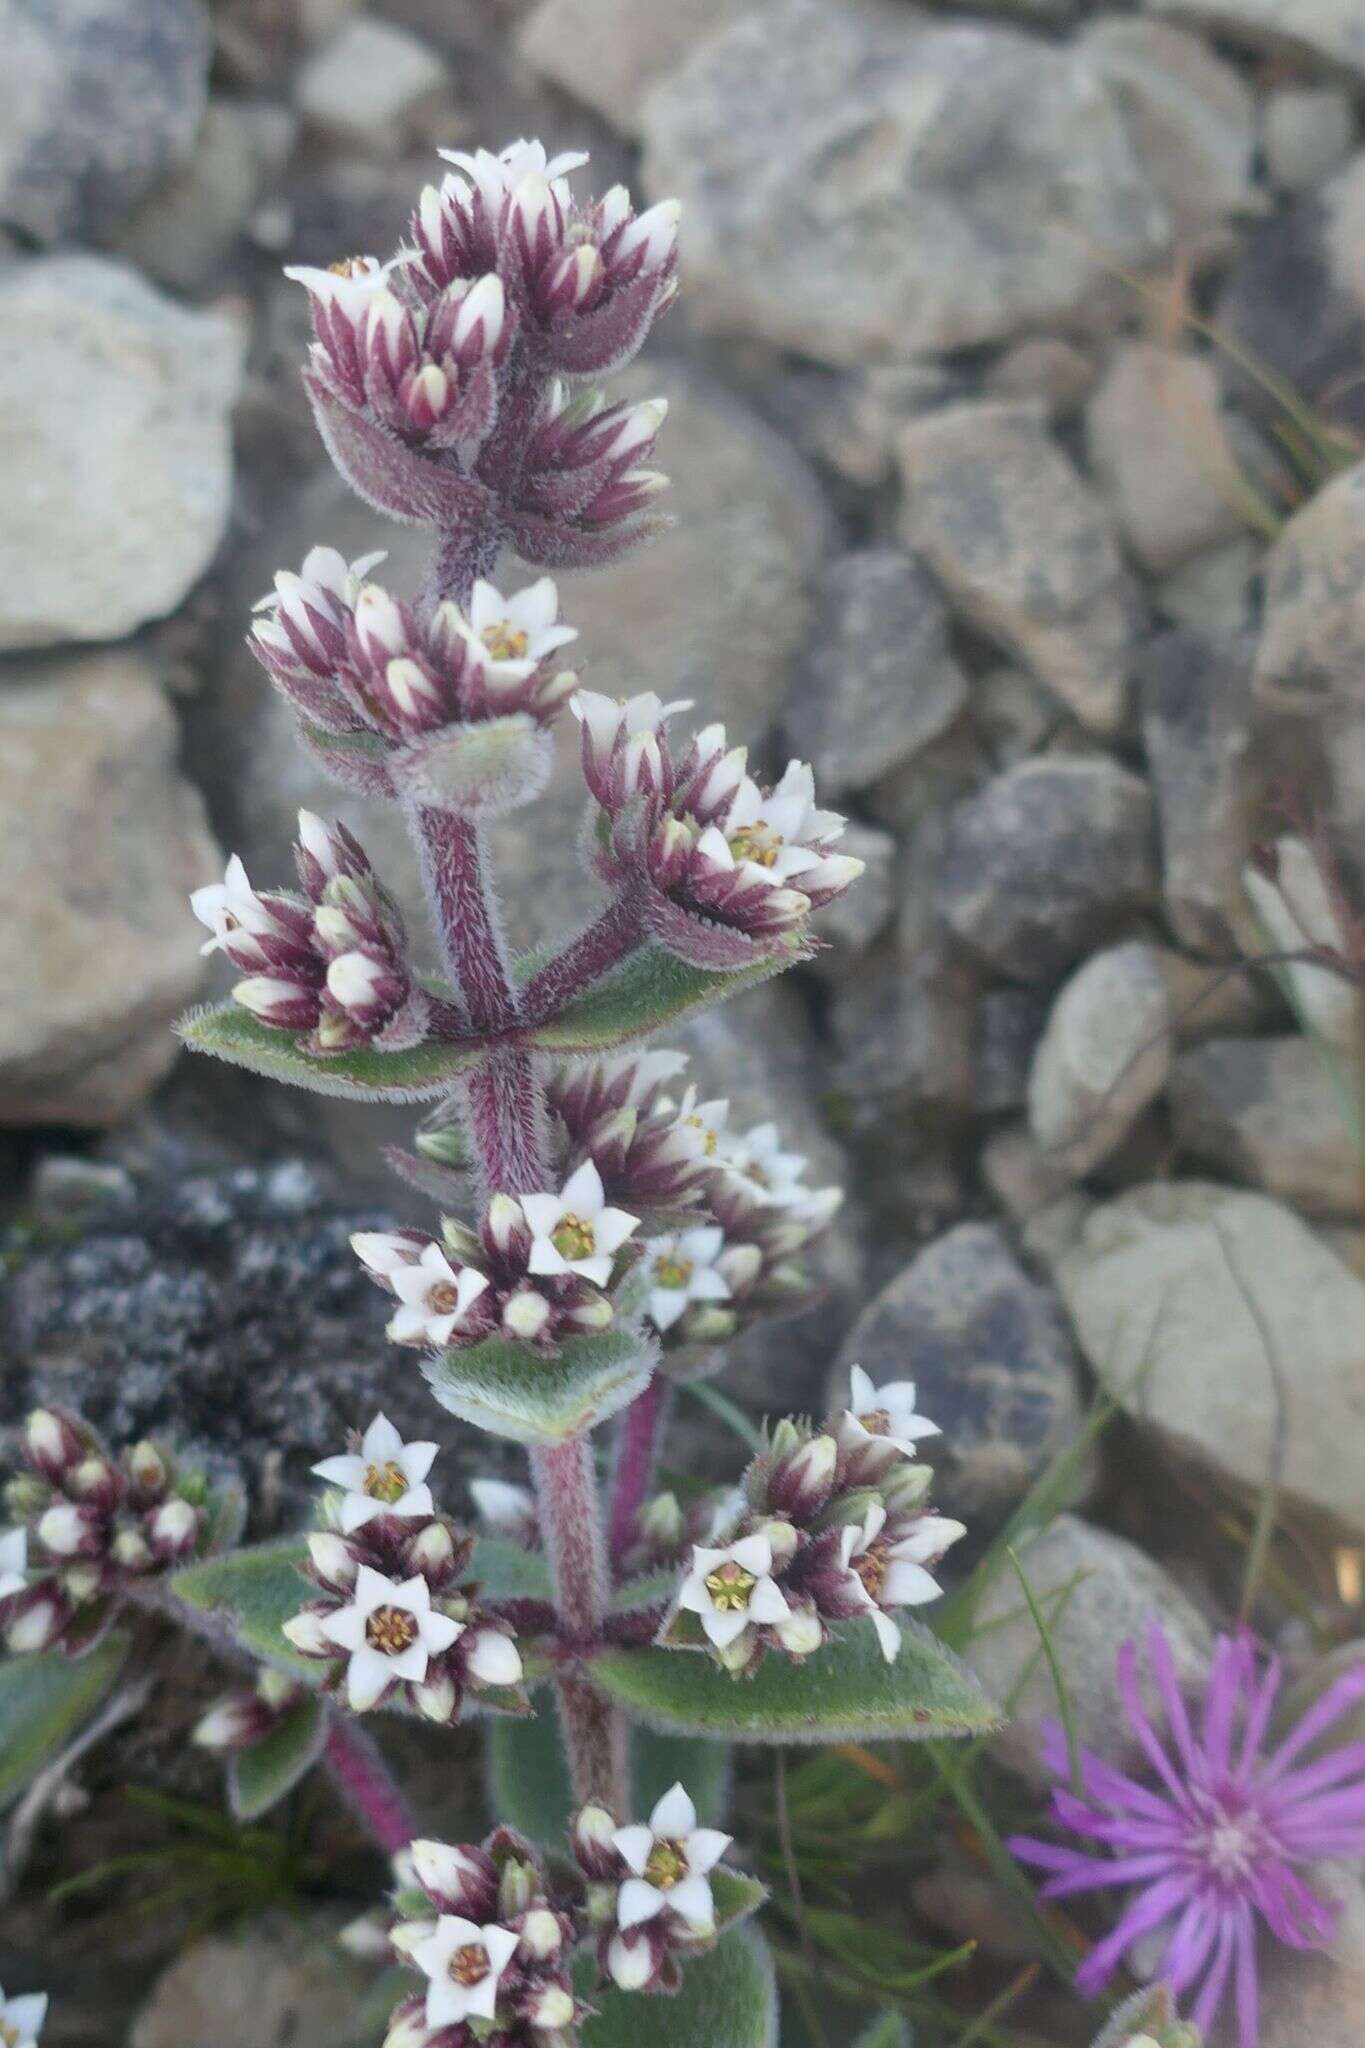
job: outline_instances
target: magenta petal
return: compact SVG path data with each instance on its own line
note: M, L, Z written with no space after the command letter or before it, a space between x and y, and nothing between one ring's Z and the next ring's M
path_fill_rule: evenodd
M1102 1988L1128 1949L1144 1935L1151 1932L1183 1907L1187 1901L1189 1880L1184 1876L1161 1881L1144 1889L1132 1903L1109 1935L1095 1947L1077 1972L1076 1984L1087 1996Z
M1202 1892L1190 1900L1165 1951L1161 1967L1174 1995L1179 1998L1205 1967L1218 1928L1218 1914L1212 1900Z
M1265 1784L1272 1784L1305 1749L1309 1747L1353 1707L1365 1699L1365 1662L1333 1683L1268 1760L1261 1779Z
M1195 2000L1191 2017L1202 2035L1209 2032L1221 2004L1233 1959L1236 1922L1236 1913L1225 1909L1219 1916L1217 1943L1211 1967Z
M1239 2048L1259 2048L1259 1987L1256 1952L1256 1934L1250 1910L1243 1908L1239 1916L1236 1934L1236 1990L1239 2036Z

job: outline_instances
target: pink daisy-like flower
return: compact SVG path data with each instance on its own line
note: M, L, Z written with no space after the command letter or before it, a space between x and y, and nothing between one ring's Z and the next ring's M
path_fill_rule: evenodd
M1042 1895L1051 1900L1112 1887L1132 1888L1132 1896L1112 1932L1094 1948L1077 1973L1078 1989L1096 1995L1135 1946L1162 1943L1153 1977L1164 1979L1181 2000L1189 1995L1192 2023L1207 2036L1230 1990L1235 2001L1238 2048L1259 2048L1258 1944L1261 1922L1279 1942L1299 1950L1323 1947L1333 1934L1337 1909L1312 1889L1297 1867L1322 1858L1365 1855L1365 1742L1351 1742L1304 1760L1348 1711L1365 1700L1365 1662L1338 1678L1274 1747L1265 1740L1282 1678L1278 1660L1260 1667L1249 1634L1219 1639L1198 1723L1182 1697L1168 1639L1154 1622L1147 1634L1147 1658L1164 1707L1165 1741L1142 1704L1136 1644L1124 1644L1116 1673L1126 1716L1154 1776L1146 1783L1082 1752L1082 1794L1063 1782L1053 1791L1051 1813L1059 1826L1099 1847L1099 1854L1022 1837L1010 1844L1020 1859L1049 1873ZM1056 1725L1048 1729L1047 1763L1061 1781L1069 1777L1066 1741Z

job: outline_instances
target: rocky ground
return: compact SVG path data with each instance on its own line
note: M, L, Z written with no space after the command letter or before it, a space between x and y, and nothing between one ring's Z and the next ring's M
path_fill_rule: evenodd
M594 688L692 697L771 758L809 757L868 874L830 913L812 969L693 1030L697 1062L753 1118L775 1102L793 1137L852 1192L818 1315L744 1347L729 1385L754 1413L816 1400L830 1368L911 1369L945 1434L940 1498L988 1535L1076 1430L1098 1383L1122 1412L1033 1561L1043 1588L1083 1575L1058 1631L1086 1734L1113 1724L1112 1649L1141 1611L1159 1608L1193 1677L1231 1606L1257 1498L1274 1482L1301 1595L1278 1613L1287 1654L1356 1635L1365 1539L1365 1305L1355 999L1311 971L1244 967L1307 934L1360 946L1365 854L1365 11L1340 0L984 0L976 10L851 0L409 0L0 0L0 650L0 1131L14 1257L4 1320L7 1418L43 1393L132 1431L172 1422L243 1469L263 1520L287 1511L300 1462L367 1409L380 1345L380 1298L356 1279L345 1236L409 1202L373 1155L402 1122L176 1062L169 1024L204 984L188 893L235 848L262 882L277 877L300 802L339 811L409 895L416 880L390 819L322 784L241 642L251 599L312 543L388 548L395 582L417 572L416 542L349 500L321 457L297 378L307 307L279 267L392 246L440 144L499 144L522 132L593 152L595 178L683 199L684 299L628 385L666 394L676 531L614 572L564 579ZM567 748L537 827L500 834L513 925L525 940L561 930L592 901L572 851L581 784ZM1356 2048L1365 2034L1364 1897L1351 1876L1341 1958L1271 1981L1263 2048ZM128 2037L136 2048L220 2042L223 1955L167 1979ZM271 1930L247 1968L285 1986L243 2048L336 2039L325 1996L294 1998L301 1963ZM1032 1649L1005 1595L981 1668L1004 1691ZM1022 1694L1001 1766L1035 1783L1039 1676ZM100 1994L51 2029L56 2044L114 2041ZM950 1932L963 1899L948 1867L920 1902ZM1281 893L1245 878L1254 847L1279 839ZM725 1460L695 1420L688 1456Z

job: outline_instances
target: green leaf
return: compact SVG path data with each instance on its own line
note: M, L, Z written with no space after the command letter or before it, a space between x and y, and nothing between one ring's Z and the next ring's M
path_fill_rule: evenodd
M1200 2048L1200 2036L1197 2030L1180 2022L1171 1993L1163 1983L1142 1991L1115 2010L1107 2026L1101 2032L1093 2048L1125 2048L1134 2036L1145 2034L1155 2040L1158 2048Z
M385 1052L363 1045L324 1058L304 1051L297 1034L269 1027L239 1005L231 1002L190 1011L176 1027L186 1045L254 1072L324 1094L362 1101L413 1102L443 1095L457 1077L481 1058L481 1045L473 1042L430 1042L403 1051Z
M883 2015L859 2036L853 2048L913 2048L913 2037L909 2023L903 2014L892 2011Z
M549 1600L554 1596L549 1565L542 1554L528 1551L508 1538L480 1537L476 1540L466 1576L478 1583L482 1596L489 1599L523 1598Z
M901 1652L893 1665L885 1663L871 1628L858 1625L799 1665L776 1654L767 1657L753 1678L735 1680L702 1653L652 1648L608 1651L592 1660L592 1681L657 1729L739 1742L782 1743L895 1740L987 1733L999 1725L1001 1717L970 1672L927 1629L903 1623Z
M646 1036L757 985L807 956L807 941L793 935L756 963L735 971L719 972L690 965L654 942L646 943L620 966L599 980L557 1015L527 1034L532 1043L557 1053L598 1052Z
M51 1652L7 1658L0 1662L0 1810L14 1801L32 1778L84 1724L114 1684L124 1663L130 1642L124 1634L108 1634L87 1655L75 1659Z
M643 1334L613 1329L600 1335L569 1338L554 1356L546 1357L525 1345L495 1336L466 1349L453 1349L423 1364L423 1371L439 1404L461 1419L485 1430L525 1443L560 1442L584 1432L629 1403L645 1387L657 1357L657 1345Z
M778 2009L772 1962L765 1943L755 1929L745 1927L726 1935L715 1948L685 1964L682 1985L676 1997L656 1997L644 2003L638 1995L622 1994L611 1988L601 1992L591 1989L590 1959L581 1973L580 1990L599 2010L581 2029L584 2048L639 2048L643 2032L652 2048L778 2048Z
M496 1721L485 1732L490 1808L499 1818L542 1845L562 1844L574 1803L553 1694L547 1690L538 1694L534 1718ZM680 1780L692 1795L703 1826L722 1826L727 1812L730 1784L729 1756L723 1746L693 1739L659 1735L641 1726L630 1730L634 1815L646 1815L665 1791Z
M233 1814L242 1821L254 1821L283 1799L317 1761L326 1738L327 1713L319 1699L305 1699L288 1712L266 1737L230 1757L227 1771L229 1802Z
M175 1574L169 1584L174 1596L199 1612L222 1615L240 1644L255 1655L314 1687L320 1682L324 1665L297 1652L282 1633L282 1627L317 1590L300 1570L308 1553L304 1542L289 1537L190 1565Z

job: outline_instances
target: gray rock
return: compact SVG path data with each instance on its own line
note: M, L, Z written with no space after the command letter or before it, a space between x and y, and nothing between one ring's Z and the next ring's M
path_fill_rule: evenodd
M1143 1111L1162 1092L1170 1066L1170 1013L1167 984L1155 947L1137 939L1091 956L1065 984L1054 1004L1034 1060L1029 1087L1029 1125L1045 1156L1079 1180L1116 1150Z
M1257 50L1311 56L1365 78L1365 21L1351 0L1146 0L1149 10L1212 28Z
M517 51L537 72L559 85L623 133L634 136L640 131L644 96L653 85L671 75L710 35L733 21L744 0L687 0L681 5L662 0L642 0L623 10L615 0L539 0L517 31Z
M977 1529L1000 1521L1077 1429L1080 1419L1076 1353L1055 1295L1023 1270L1000 1228L965 1222L927 1247L870 1302L843 1342L839 1372L860 1363L876 1383L911 1377L917 1386L917 1404L944 1432L924 1448L938 1475L937 1495L945 1511L959 1516Z
M1171 622L1214 637L1232 639L1252 634L1256 621L1256 587L1263 551L1261 540L1246 535L1193 557L1161 581L1154 594L1155 608Z
M1274 1470L1278 1379L1284 1413L1283 1485L1287 1504L1328 1514L1359 1533L1365 1528L1359 1453L1365 1406L1360 1360L1365 1353L1365 1287L1288 1208L1268 1197L1188 1180L1139 1186L1091 1213L1078 1241L1061 1258L1055 1270L1081 1342L1093 1366L1128 1413L1172 1452L1198 1460L1227 1480L1259 1493Z
M813 596L817 625L798 663L797 677L782 713L783 732L795 752L813 764L821 790L831 797L863 789L900 766L945 729L967 704L967 682L949 647L947 610L934 578L914 555L881 547L838 556L822 571Z
M1025 670L1000 664L972 679L972 719L988 747L991 764L998 769L1007 768L1035 753L1043 753L1065 719L1065 713L1051 693Z
M1226 955L1249 924L1240 875L1252 842L1253 819L1248 755L1252 730L1249 649L1178 628L1156 637L1143 657L1139 685L1141 729L1155 800L1166 914L1179 941L1195 950Z
M1033 408L993 402L952 407L911 423L898 445L904 490L901 524L905 537L934 570L961 615L1025 663L1090 730L1111 733L1122 724L1135 643L1137 600L1121 561L1107 510L1076 473Z
M1193 556L1241 533L1244 523L1238 508L1246 487L1221 413L1219 375L1210 360L1138 340L1120 347L1086 412L1089 463L1130 547L1153 574L1165 574Z
M117 650L8 664L0 673L0 957L7 994L0 1023L0 1123L113 1123L137 1105L171 1064L176 1049L170 1026L201 984L200 931L189 910L187 892L222 872L199 798L176 771L178 729L153 672L140 655Z
M194 1942L160 1977L133 2025L128 2048L220 2048L225 2027L249 2040L250 2048L335 2048L354 2025L362 1974L336 1950L335 1929L301 1926L282 1920L256 1920L240 1934L214 1936Z
M1365 669L1365 465L1362 461L1335 478L1291 518L1272 547L1265 563L1265 621L1255 665L1256 692L1276 707L1315 715L1360 693Z
M564 614L582 631L574 650L587 686L622 697L649 689L696 702L695 722L722 716L737 739L756 740L774 720L787 688L791 657L805 641L811 618L806 584L827 545L827 514L811 473L769 428L707 381L655 360L616 381L622 397L664 392L671 405L662 452L673 479L674 530L608 570L559 577ZM230 822L229 835L263 883L285 874L299 804L339 816L356 831L403 900L420 918L422 897L401 821L389 806L366 803L338 793L298 746L287 710L239 643L229 651L218 689L197 715L204 768ZM586 801L572 721L563 720L554 777L530 830L524 812L496 825L495 849L518 943L559 936L595 909L600 897L573 848ZM425 573L430 544L419 529L392 526L358 503L329 471L288 498L243 561L228 601L228 615L244 628L251 603L279 566L296 566L310 545L325 540L351 557L380 545L390 551L380 575L399 591L412 591ZM510 560L498 573L513 588L530 576Z
M1365 1977L1358 1948L1347 1963L1316 1954L1296 1954L1279 1944L1268 1946L1261 1974L1260 2048L1353 2048L1365 2037ZM1341 1910L1341 1925L1354 1928L1357 1940L1365 1917L1365 1889L1357 1866L1334 1865L1329 1885L1320 1866L1313 1866L1314 1889L1325 1890Z
M935 881L936 898L943 918L964 942L1006 977L1026 983L1046 983L1155 900L1151 799L1143 781L1105 758L1028 760L1008 770L952 810Z
M1315 409L1324 419L1357 433L1365 428L1365 390L1357 373L1365 342L1365 155L1357 155L1339 175L1314 193L1252 225L1243 237L1211 316L1219 331L1226 333L1257 368L1287 381L1299 400ZM1229 386L1250 418L1271 432L1282 418L1282 404L1258 377L1233 366L1228 373Z
M1238 72L1215 56L1199 38L1158 22L1108 17L1093 23L1079 39L1078 49L1105 82L1120 107L1137 160L1166 207L1180 236L1196 235L1254 203L1255 101Z
M121 265L92 255L48 256L0 274L0 462L12 515L0 539L0 648L38 647L61 641L113 639L173 610L208 565L224 531L231 494L230 412L241 372L242 336L236 323L221 313L178 308Z
M1124 1641L1140 1640L1150 1621L1159 1620L1169 1638L1181 1682L1196 1692L1206 1680L1212 1645L1207 1623L1169 1574L1135 1545L1072 1514L1062 1514L1022 1552L1022 1562L1032 1590L1049 1625L1082 1744L1116 1767L1131 1766L1140 1758L1129 1732L1116 1681L1116 1658ZM1013 1574L1002 1568L982 1600L967 1658L994 1699L1008 1702L1009 1718L992 1746L1003 1763L1040 1790L1054 1783L1040 1755L1046 1723L1059 1719L1057 1698L1036 1630ZM1158 1711L1157 1697L1147 1692L1148 1709Z
M1093 388L1096 374L1093 360L1073 343L1057 337L1039 336L1018 342L990 367L985 379L985 389L997 398L1042 405L1051 417L1065 417L1080 409Z
M837 365L934 353L1012 336L1028 327L1078 314L1107 284L1111 268L1141 266L1166 245L1169 218L1133 156L1116 107L1084 59L1007 29L966 24L924 29L921 17L884 5L834 10L814 0L764 0L708 42L646 98L643 113L646 185L655 198L676 193L684 201L684 251L692 315L709 328L755 336Z
M393 1305L365 1276L348 1244L352 1230L383 1228L392 1219L381 1210L337 1207L309 1168L287 1157L267 1167L187 1174L165 1168L135 1181L131 1194L89 1218L81 1235L29 1250L11 1276L1 1322L11 1378L6 1407L15 1414L41 1399L75 1407L117 1443L163 1433L189 1449L234 1463L250 1484L299 1507L309 1496L308 1470L320 1453L371 1418L381 1377L384 1409L404 1433L470 1444L471 1437L435 1408L419 1372L386 1344L382 1330ZM458 1506L457 1465L445 1473L445 1499Z
M990 1136L981 1150L980 1164L982 1179L1011 1222L1021 1230L1041 1213L1060 1201L1070 1203L1073 1198L1084 1204L1085 1198L1077 1193L1070 1173L1042 1150L1025 1121L1004 1126Z
M1019 1110L1026 1102L1033 1057L1046 1020L1046 1004L1038 991L1007 987L985 990L978 1003L975 1060L974 1105L977 1113L986 1117Z
M1263 144L1270 181L1281 190L1297 192L1313 188L1344 165L1356 144L1356 124L1350 95L1339 87L1284 86L1266 96L1263 112Z
M307 60L295 86L296 104L306 123L323 137L373 156L398 157L413 137L420 116L438 102L447 82L446 65L435 51L404 27L359 13Z
M972 1107L974 1079L972 1029L976 988L974 976L940 942L931 941L912 955L887 945L859 962L855 972L843 975L834 992L829 1021L836 1051L832 1069L833 1086L849 1131L866 1144L891 1141L899 1126L929 1110L965 1116Z
M1243 874L1244 889L1256 920L1256 932L1248 951L1253 957L1269 949L1291 954L1303 951L1306 945L1340 957L1349 957L1350 940L1333 878L1323 867L1320 848L1304 838L1285 834L1273 844L1273 874L1250 862ZM1346 977L1311 961L1294 960L1284 970L1294 1009L1309 1027L1353 1061L1360 1051L1359 993Z
M1181 1054L1174 1063L1169 1090L1174 1133L1181 1150L1193 1165L1256 1186L1314 1216L1343 1217L1360 1211L1363 1167L1343 1095L1343 1077L1330 1073L1324 1054L1310 1039L1295 1035L1275 1038L1216 1038Z
M203 115L211 50L207 12L196 0L0 0L0 221L42 242L102 236L169 171L188 156Z
M838 371L779 358L766 349L755 351L759 367L748 389L755 404L803 454L833 471L836 477L869 490L888 480L894 467L894 450L902 427L913 417L964 394L964 379L946 365L927 360L870 365L855 371Z
M120 224L111 246L157 282L175 291L196 292L214 284L227 264L255 203L261 185L261 149L256 130L237 102L219 98L210 103L189 161L156 187Z

